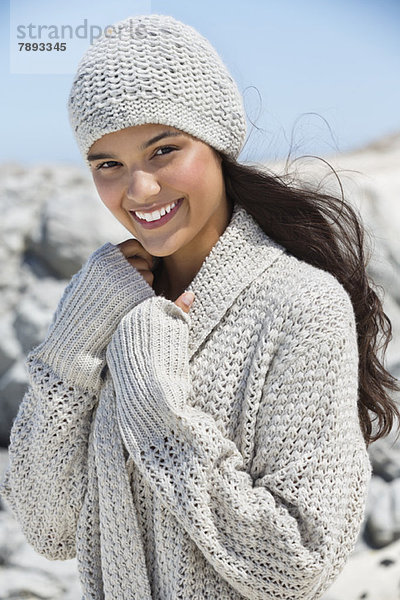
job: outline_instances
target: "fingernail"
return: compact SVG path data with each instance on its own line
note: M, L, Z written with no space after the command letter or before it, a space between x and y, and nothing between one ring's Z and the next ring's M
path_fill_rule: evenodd
M192 304L194 300L194 293L192 292L185 292L183 296L182 297L182 301L186 306L190 307Z

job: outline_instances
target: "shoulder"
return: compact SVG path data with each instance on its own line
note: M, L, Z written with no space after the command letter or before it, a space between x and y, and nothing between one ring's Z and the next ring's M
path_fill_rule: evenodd
M324 329L328 327L336 332L342 327L355 329L355 318L353 304L347 291L332 273L316 267L285 252L264 272L260 290L264 302L270 302L273 298L273 304L278 307L286 319L298 324L313 324L313 330L319 322Z

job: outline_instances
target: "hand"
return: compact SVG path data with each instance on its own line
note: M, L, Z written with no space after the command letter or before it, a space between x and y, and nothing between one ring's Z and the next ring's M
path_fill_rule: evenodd
M154 279L154 275L151 269L154 269L157 259L157 257L153 257L142 245L137 239L129 239L117 245L131 265L136 268L150 286L152 286ZM186 313L188 314L194 299L194 294L191 292L183 292L174 303ZM185 298L189 298L189 303L185 302Z
M155 265L156 257L154 257L147 251L145 249L139 241L135 239L129 239L117 245L118 247L130 264L139 271L142 276L149 285L152 286L154 279L154 275L152 271Z

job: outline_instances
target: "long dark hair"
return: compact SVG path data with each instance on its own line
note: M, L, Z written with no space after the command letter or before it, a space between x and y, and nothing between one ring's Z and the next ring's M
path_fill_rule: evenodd
M400 390L397 380L386 370L378 355L381 350L383 356L392 337L392 328L390 320L383 310L382 302L373 288L373 284L366 272L368 262L364 247L365 231L358 213L343 198L339 198L286 181L284 176L278 176L255 166L241 164L220 152L227 196L235 203L243 206L268 236L283 246L296 257L333 274L349 294L355 313L358 340L359 360L359 381L358 410L361 428L367 446L390 432L394 423L395 416L400 424L400 414L396 404L389 394ZM376 431L372 433L372 425L377 421ZM370 413L375 413L372 419Z

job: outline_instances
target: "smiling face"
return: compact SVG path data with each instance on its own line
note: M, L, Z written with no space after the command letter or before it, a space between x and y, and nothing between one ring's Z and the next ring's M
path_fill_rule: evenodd
M151 255L162 257L178 255L186 262L203 260L229 223L231 208L227 200L219 155L207 144L170 126L155 124L146 124L127 128L104 136L91 145L88 156L94 182L102 201L122 225L126 227ZM167 214L159 213L152 214L163 207L167 209Z

